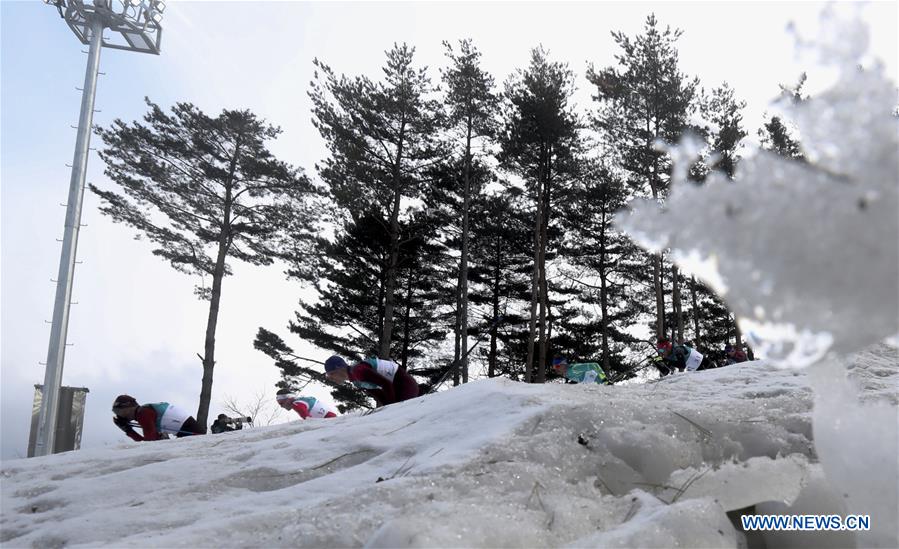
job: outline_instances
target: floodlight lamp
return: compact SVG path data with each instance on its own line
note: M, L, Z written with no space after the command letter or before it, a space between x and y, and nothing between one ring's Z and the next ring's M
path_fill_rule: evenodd
M154 3L154 7L155 11L162 13L165 10L166 6L165 2L162 0L156 0Z
M155 10L150 12L149 17L153 22L157 24L161 23L161 21L163 17L161 13Z
M141 4L142 0L128 0L128 4L130 4L130 6L135 7L139 6Z

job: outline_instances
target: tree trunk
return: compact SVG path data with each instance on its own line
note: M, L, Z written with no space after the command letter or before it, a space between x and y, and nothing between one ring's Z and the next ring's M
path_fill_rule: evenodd
M498 325L500 298L500 268L501 254L502 246L496 245L496 254L494 266L493 289L493 305L492 309L494 322L491 327L490 336L490 351L488 359L488 377L495 377L496 373L498 338Z
M551 173L551 148L549 149L542 196L544 214L540 231L540 313L540 340L539 355L537 367L537 383L546 383L546 370L549 340L546 330L547 318L551 316L548 298L548 286L546 276L546 252L548 245L548 225L551 213L550 206Z
M536 217L534 231L534 262L532 274L530 316L528 338L528 348L527 361L525 365L525 383L531 383L534 363L535 351L535 340L537 329L537 310L539 299L539 293L541 246L541 231L543 216L543 203L541 199L540 182L538 181L536 188L537 199L536 200Z
M728 309L725 306L724 311L725 317L724 321L725 335L725 344L731 343L730 342L731 329L733 326L731 319L731 315Z
M601 321L601 335L602 365L605 372L609 374L610 368L609 345L608 306L606 260L606 215L605 208L603 207L601 228L600 231L600 263L599 267L600 285L600 305L602 318Z
M672 264L672 304L675 317L674 321L676 330L675 341L679 344L683 344L684 340L683 336L684 330L679 280L678 270L676 266Z
M410 343L410 324L412 304L414 296L412 280L413 282L413 274L410 268L408 275L408 279L406 291L407 306L405 311L404 320L404 332L401 356L401 366L406 371L408 363L408 354Z
M454 353L453 362L454 366L453 375L453 386L458 386L460 381L458 368L454 365L457 365L461 357L460 344L461 346L461 281L457 279L456 294L456 308L454 318Z
M694 333L695 331L694 339L694 343L697 348L701 346L700 319L700 312L698 305L695 277L691 276L690 287L693 313Z
M221 299L222 283L225 272L226 259L232 242L231 225L232 199L233 183L241 148L240 135L235 142L235 150L230 162L228 178L225 187L224 210L222 219L223 223L218 242L218 249L213 274L212 289L205 336L203 363L203 372L199 405L196 420L202 431L206 432L208 421L208 414L211 401L214 368L215 364L215 336Z
M227 231L223 231L220 241L213 275L212 288L205 338L203 364L203 372L200 399L196 420L205 433L211 399L215 359L215 336L220 305L222 284L225 270L225 261L230 244L227 240Z
M653 280L656 302L656 312L657 316L656 323L656 334L657 338L666 338L665 313L664 295L662 290L661 269L661 258L660 254L654 254L652 258L653 276Z
M457 279L456 294L456 308L454 318L454 351L452 383L454 387L460 385L460 378L458 364L461 358L462 351L460 350L461 344L461 282Z
M380 269L378 276L378 334L383 333L384 323L385 292L386 280L386 270L382 261L379 265ZM378 348L371 348L369 353L364 353L367 355L377 355L380 351L380 344L378 343ZM369 341L368 345L374 345L376 342Z
M653 280L656 302L656 315L657 313L656 326L657 338L661 338L666 337L665 308L662 278L662 261L661 252L658 254L654 254L652 260L653 276ZM658 158L655 154L652 149L654 138L647 139L645 147L648 154L652 155L653 161L652 172L649 179L650 189L654 200L658 200L659 196L658 179ZM646 130L648 135L657 136L659 128L658 120L655 121L655 132L651 133L651 118L646 118Z
M390 355L393 321L400 236L399 231L399 213L401 202L401 168L405 131L405 120L401 120L399 139L397 147L397 155L393 171L393 186L394 193L390 223L390 259L385 287L385 300L383 329L379 346L379 358L388 359Z
M398 188L395 192L390 225L390 243L391 249L385 288L385 299L383 329L379 346L379 357L387 360L390 356L391 342L393 327L393 319L395 304L395 298L397 271L399 251L399 223L398 218L401 195Z
M460 326L460 346L464 353L468 347L468 279L469 231L469 212L471 200L471 183L470 179L471 165L471 147L473 123L469 114L467 128L464 175L464 192L463 211L462 248L460 270L460 295L461 303ZM459 366L462 372L462 383L468 383L468 357L464 355Z

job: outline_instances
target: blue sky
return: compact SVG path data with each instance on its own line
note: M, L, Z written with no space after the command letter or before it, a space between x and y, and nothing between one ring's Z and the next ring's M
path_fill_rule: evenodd
M684 30L679 49L682 69L709 89L726 80L749 105L745 115L746 127L753 136L779 83L793 82L809 65L793 58L792 39L784 30L791 18L811 35L822 4L811 2L514 3L405 3L171 2L165 14L161 56L103 50L95 124L107 125L116 117L131 121L145 113L144 95L163 106L189 100L212 115L223 108L249 108L285 130L273 149L281 158L304 167L310 175L326 150L311 124L307 92L315 56L342 73L379 75L384 53L395 42L409 41L436 81L444 61L441 41L472 37L499 83L527 62L530 48L542 43L554 59L568 62L578 76L578 103L584 113L591 107L584 74L588 61L600 67L611 64L616 50L608 32L639 33L646 15L654 11L661 22ZM34 0L25 2L0 1L0 63L0 342L0 458L24 456L33 386L41 383L52 305L64 211L75 132L85 60L82 47L54 9ZM194 353L202 350L207 305L193 298L192 287L200 281L177 273L150 254L148 244L133 239L133 232L98 215L98 199L87 193L77 269L67 351L64 384L89 387L84 447L120 443L122 435L110 422L109 404L115 395L125 391L144 401L164 400L195 410L202 369ZM252 349L252 340L259 325L286 335L285 327L304 291L284 281L278 267L252 268L236 264L235 276L225 280L219 330L213 413L226 395L242 400L263 389L271 392L278 375L268 358ZM866 7L865 19L872 23L872 51L885 61L888 75L896 79L896 2L878 2ZM98 156L91 154L88 180L110 189ZM326 356L287 336L288 342L310 356ZM826 82L826 73L811 72L810 91Z

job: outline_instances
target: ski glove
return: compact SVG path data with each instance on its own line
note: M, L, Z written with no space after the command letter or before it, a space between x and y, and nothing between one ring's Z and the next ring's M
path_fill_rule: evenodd
M129 420L125 418L118 416L114 416L113 420L116 426L118 426L123 432L128 433L133 431L132 427Z

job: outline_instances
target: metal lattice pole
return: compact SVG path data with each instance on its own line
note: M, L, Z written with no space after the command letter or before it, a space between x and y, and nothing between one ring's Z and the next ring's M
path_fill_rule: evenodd
M68 196L64 233L57 282L42 398L38 434L35 450L35 456L52 454L56 437L58 401L62 377L79 231L81 223L82 207L97 82L98 78L103 26L102 20L95 16L90 23L91 35L78 128Z
M56 8L60 16L83 44L89 44L89 49L74 158L72 168L53 315L34 454L38 456L53 454L55 446L61 387L78 238L81 225L82 205L98 75L101 48L105 47L122 50L158 55L160 50L162 13L165 8L165 0L43 0L48 4ZM103 37L104 29L110 33L109 37Z

